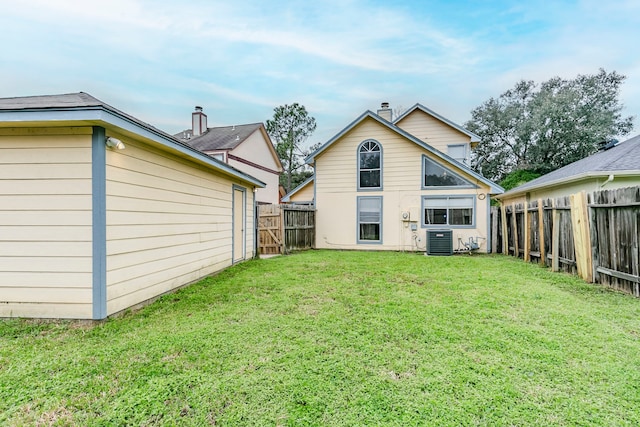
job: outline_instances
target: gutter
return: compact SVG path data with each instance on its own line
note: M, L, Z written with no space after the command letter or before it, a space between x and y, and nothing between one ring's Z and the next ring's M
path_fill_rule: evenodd
M536 190L558 186L563 184L575 182L590 178L612 177L611 171L604 171L598 172L590 171L567 178L561 178L541 184L530 186L522 189L518 188L508 192L493 197L499 200L503 198L509 198L527 193ZM622 170L620 171L616 171L615 177L636 176L640 176L640 172L637 170ZM607 179L606 183L611 182L613 178L611 180Z

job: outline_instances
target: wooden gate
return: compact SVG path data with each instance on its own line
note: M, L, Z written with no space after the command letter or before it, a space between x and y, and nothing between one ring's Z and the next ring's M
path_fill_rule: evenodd
M309 206L291 205L258 205L258 245L259 253L264 255L277 254L284 254L294 250L312 249L315 244L315 209Z

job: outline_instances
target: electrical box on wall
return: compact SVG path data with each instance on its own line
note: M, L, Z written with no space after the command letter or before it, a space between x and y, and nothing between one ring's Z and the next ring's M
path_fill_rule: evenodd
M409 208L402 211L401 214L401 220L404 221L418 222L419 220L419 209L416 207L409 207Z

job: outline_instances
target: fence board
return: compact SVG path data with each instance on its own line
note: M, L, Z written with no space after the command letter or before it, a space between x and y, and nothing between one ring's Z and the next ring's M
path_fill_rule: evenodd
M492 215L502 220L501 226L496 226L496 241L502 241L503 253L525 258L531 262L538 261L551 266L553 271L578 272L586 281L594 281L640 297L640 241L640 186L628 188L605 190L553 199L545 199L524 203L511 203L500 208L500 212L492 211Z
M313 248L315 243L315 209L309 206L287 205L259 205L258 210L258 221L259 253L264 254L283 254L292 251Z

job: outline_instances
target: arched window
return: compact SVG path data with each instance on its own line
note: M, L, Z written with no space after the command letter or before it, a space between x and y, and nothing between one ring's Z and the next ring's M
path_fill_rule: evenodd
M359 145L358 152L358 189L382 189L382 152L380 144L377 142L372 140L368 140Z

